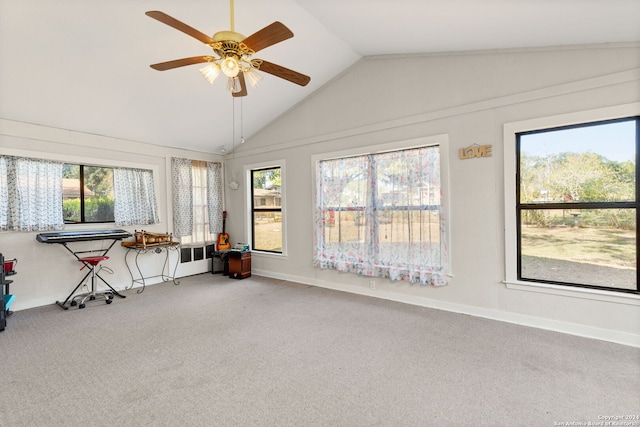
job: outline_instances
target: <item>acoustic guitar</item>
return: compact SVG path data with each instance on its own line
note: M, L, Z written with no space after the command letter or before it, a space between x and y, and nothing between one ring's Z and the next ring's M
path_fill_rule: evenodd
M229 237L229 234L225 232L225 228L227 213L226 211L223 211L223 226L222 233L219 233L218 237L217 246L217 250L219 251L223 250L227 250L231 248Z

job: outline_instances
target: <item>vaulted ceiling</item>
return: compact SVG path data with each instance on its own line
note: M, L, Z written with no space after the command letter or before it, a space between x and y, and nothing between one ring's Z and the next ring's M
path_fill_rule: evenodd
M0 5L0 118L154 144L217 153L223 145L229 151L242 135L246 139L350 67L363 56L517 48L640 41L640 0L235 0L234 16L235 30L247 36L273 22L282 21L296 36L259 52L256 56L310 76L312 80L305 88L267 74L257 88L248 87L248 97L232 99L221 78L210 85L201 76L196 65L160 72L149 68L150 64L211 53L210 47L145 15L146 10L160 10L208 35L230 28L230 4L228 0L56 0L1 0Z

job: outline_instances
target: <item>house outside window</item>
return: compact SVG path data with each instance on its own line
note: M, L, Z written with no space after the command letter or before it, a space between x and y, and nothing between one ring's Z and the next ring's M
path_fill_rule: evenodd
M520 132L516 134L516 198L517 280L614 291L639 293L638 280L638 170L636 161L640 143L639 117L625 118Z

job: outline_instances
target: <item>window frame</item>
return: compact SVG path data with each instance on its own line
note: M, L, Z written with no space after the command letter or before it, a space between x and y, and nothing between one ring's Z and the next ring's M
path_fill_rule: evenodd
M248 242L250 242L250 250L255 253L265 255L279 257L287 257L286 208L286 167L285 160L281 160L245 165L246 187L246 234ZM255 249L254 211L265 212L280 212L281 215L282 243L281 251L274 251ZM281 180L280 191L280 205L272 208L263 208L255 209L254 203L253 172L273 169L280 168L280 176Z
M505 284L507 288L563 295L569 295L600 300L611 299L625 303L628 298L637 299L640 292L640 282L637 290L549 281L538 279L522 279L519 271L520 259L520 219L517 208L519 201L519 180L517 175L519 166L518 135L545 130L566 129L631 119L640 117L640 102L618 106L532 119L519 122L505 123L503 127L504 152L505 226ZM590 208L597 205L609 204L608 208L624 206L628 207L628 202L603 202L578 204L574 202L571 207ZM639 150L639 130L636 126L636 180L640 177ZM640 201L638 197L640 189L640 181L636 181L636 204L636 222L640 222ZM640 251L639 242L640 230L636 227L636 261L640 260ZM553 207L550 203L548 207Z
M521 137L523 136L558 131L601 126L623 122L635 122L636 126L635 144L636 160L639 152L640 141L638 128L640 124L640 117L628 117L623 118L576 124L565 126L516 133L516 219L517 238L517 280L541 282L569 286L608 290L620 292L640 293L638 261L638 227L640 219L638 215L638 183L640 183L640 169L636 163L635 168L635 201L618 201L608 202L604 201L578 202L530 202L522 203L521 198L520 172L521 160ZM522 270L522 215L524 211L535 210L556 210L558 209L576 210L587 209L593 210L616 209L633 209L636 213L636 290L579 283L529 278L523 277Z

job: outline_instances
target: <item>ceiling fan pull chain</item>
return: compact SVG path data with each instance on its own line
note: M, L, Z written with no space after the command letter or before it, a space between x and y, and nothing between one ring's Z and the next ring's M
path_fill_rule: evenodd
M245 140L243 134L244 136L243 125L243 98L240 98L240 144L244 144Z

